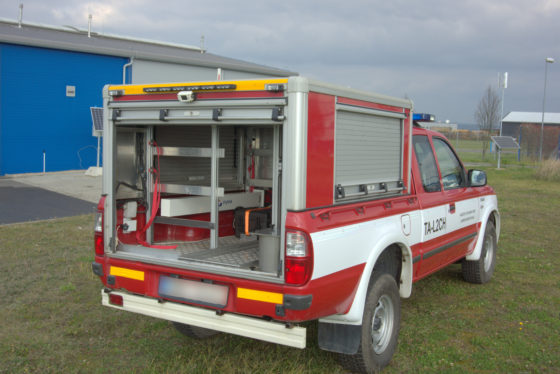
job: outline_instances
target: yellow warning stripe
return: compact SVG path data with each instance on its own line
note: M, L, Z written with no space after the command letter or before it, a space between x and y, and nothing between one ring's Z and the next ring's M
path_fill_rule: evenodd
M283 294L263 291L241 288L237 288L237 297L241 299L245 299L258 301L277 304L283 304Z
M123 90L125 95L130 95L147 94L144 90L144 88L164 87L198 86L213 85L225 85L232 84L236 85L236 89L226 90L204 90L205 92L220 91L260 91L265 90L265 86L268 84L286 84L289 80L286 78L282 78L278 79L245 80L231 81L218 81L196 82L173 83L167 84L163 83L155 84L127 85L114 85L109 87L109 91L118 90Z
M137 280L142 281L144 281L144 272L142 271L128 269L119 267L111 266L110 271L110 275Z

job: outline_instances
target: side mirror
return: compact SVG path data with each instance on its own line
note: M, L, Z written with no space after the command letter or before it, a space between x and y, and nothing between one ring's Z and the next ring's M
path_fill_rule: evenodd
M485 172L480 170L469 170L468 172L468 176L469 186L474 187L481 187L486 185L487 183L487 177Z

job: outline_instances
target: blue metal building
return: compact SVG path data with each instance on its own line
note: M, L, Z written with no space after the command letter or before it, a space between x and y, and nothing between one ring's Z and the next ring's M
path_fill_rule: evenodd
M0 175L49 171L85 169L96 164L97 140L92 135L90 107L102 106L102 87L109 83L132 83L209 80L216 79L218 74L225 79L238 79L268 76L288 76L296 73L214 55L195 47L98 34L72 28L62 28L0 20Z
M47 171L83 169L96 164L96 139L92 137L91 125L90 106L102 106L101 91L106 82L119 82L123 64L127 62L125 58L6 44L0 44L0 145L0 175L43 171L43 156Z

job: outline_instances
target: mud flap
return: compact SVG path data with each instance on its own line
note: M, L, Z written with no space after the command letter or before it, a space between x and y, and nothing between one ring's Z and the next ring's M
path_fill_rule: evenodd
M352 325L336 324L319 322L318 335L318 343L320 348L324 350L339 353L352 355L357 353L360 345L361 337L361 325Z

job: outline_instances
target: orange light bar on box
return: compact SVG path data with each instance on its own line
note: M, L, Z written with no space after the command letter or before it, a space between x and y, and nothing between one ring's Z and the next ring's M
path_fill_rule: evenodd
M262 79L254 80L222 81L194 82L184 83L158 84L124 85L115 85L109 87L109 92L119 92L120 95L143 95L150 94L177 93L181 91L206 92L244 91L280 91L284 89L288 81L287 77L278 79Z

